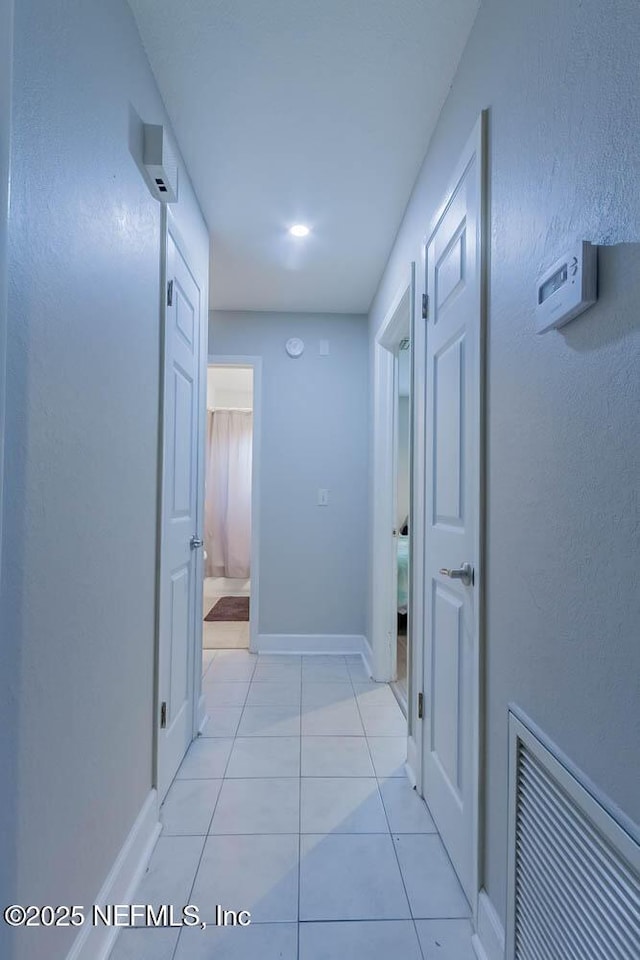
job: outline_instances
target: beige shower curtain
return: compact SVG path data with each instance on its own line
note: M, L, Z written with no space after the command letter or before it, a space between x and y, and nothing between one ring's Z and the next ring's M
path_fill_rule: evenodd
M250 577L251 528L252 421L252 412L237 410L207 411L205 524L206 576L246 579Z

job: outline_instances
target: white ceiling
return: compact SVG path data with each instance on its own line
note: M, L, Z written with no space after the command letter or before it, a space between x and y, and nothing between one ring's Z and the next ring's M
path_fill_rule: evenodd
M141 0L129 0L212 235L211 306L224 309L366 312L376 289L432 131L449 88L480 0ZM313 227L311 237L301 241L287 236L288 225L302 221Z

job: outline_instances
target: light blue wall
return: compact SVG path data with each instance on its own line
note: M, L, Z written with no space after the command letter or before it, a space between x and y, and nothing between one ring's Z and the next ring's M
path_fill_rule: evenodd
M366 316L214 312L210 314L209 355L251 355L263 357L261 413L262 417L260 595L259 631L263 634L365 634L366 614L368 438L367 434L368 340ZM303 356L293 361L285 352L285 342L292 336L302 337L306 346ZM317 488L330 489L330 506L317 507ZM330 340L330 357L319 357L319 339Z
M4 450L5 415L7 304L7 254L11 111L11 92L13 49L13 0L0 0L0 571L2 563L3 454ZM11 693L10 679L16 671L18 651L15 639L8 635L2 625L2 610L0 606L0 731L0 767L4 787L0 791L0 902L8 904L12 878L15 874L15 840L16 796L11 784L15 783L17 762L15 744L17 734L15 705ZM11 935L9 926L0 922L0 956L9 956Z
M490 272L488 335L487 509L486 750L482 773L485 807L484 882L503 920L505 915L507 812L507 712L510 701L518 703L625 814L640 823L639 760L640 595L635 574L640 556L638 485L640 474L640 99L640 18L637 0L535 0L484 0L426 157L370 314L372 340L412 259L421 262L423 239L443 198L453 168L484 106L489 108ZM536 275L577 238L616 244L600 251L600 303L562 331L536 337L534 313Z
M1 691L13 714L10 766L3 770L2 795L9 791L20 817L9 824L18 853L9 902L92 904L152 786L155 571L160 334L160 206L150 196L138 167L142 121L165 122L165 114L128 6L124 0L88 4L75 0L24 0L16 8L11 220L7 428L2 595L2 636L19 655ZM33 930L21 932L10 960L58 960L67 954L75 930ZM208 236L186 175L175 215L202 272L208 265Z

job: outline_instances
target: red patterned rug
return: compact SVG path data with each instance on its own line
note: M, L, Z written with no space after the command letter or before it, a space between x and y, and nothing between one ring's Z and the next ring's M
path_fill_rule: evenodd
M250 620L250 601L249 597L237 597L230 596L220 598L212 608L204 619L207 622L228 621L236 621L245 622Z

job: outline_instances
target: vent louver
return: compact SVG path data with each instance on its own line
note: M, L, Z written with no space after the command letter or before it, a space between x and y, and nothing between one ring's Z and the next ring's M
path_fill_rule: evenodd
M638 960L640 956L640 848L636 837L622 827L555 755L517 718L510 714L510 766L509 887L507 927L507 960Z

